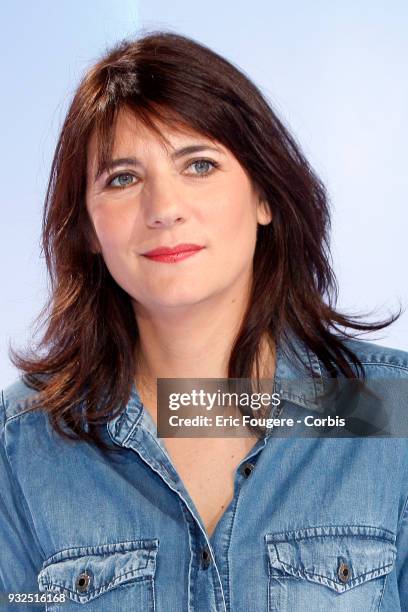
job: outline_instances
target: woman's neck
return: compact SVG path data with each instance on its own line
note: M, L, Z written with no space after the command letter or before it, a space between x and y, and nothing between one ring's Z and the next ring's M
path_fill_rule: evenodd
M249 284L243 286L231 287L228 291L201 302L183 307L168 307L158 310L145 308L139 302L133 305L139 333L139 340L135 355L136 368L135 377L136 385L148 389L156 389L157 378L228 378L228 366L231 350L239 332L249 299ZM259 347L260 378L272 378L275 370L275 345L265 332ZM251 377L255 377L256 372L255 367Z

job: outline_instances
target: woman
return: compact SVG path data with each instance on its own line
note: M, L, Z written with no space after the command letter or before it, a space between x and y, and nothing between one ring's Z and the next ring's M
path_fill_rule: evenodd
M281 401L266 411L269 416L299 419L306 411L321 414L329 380L387 380L382 387L391 432L402 432L406 399L403 389L408 377L408 353L356 339L347 329L366 331L384 328L398 317L372 325L335 311L336 286L328 251L329 211L325 190L294 141L255 86L237 68L201 44L180 35L158 31L135 41L122 41L89 70L77 90L64 123L53 162L44 213L43 244L52 284L45 335L31 355L10 354L23 376L3 392L0 527L1 546L0 583L4 592L35 594L47 610L114 610L199 611L408 610L408 450L406 437L357 437L352 427L341 437L306 436L253 427L256 437L158 437L157 379L225 379L258 381L272 379Z

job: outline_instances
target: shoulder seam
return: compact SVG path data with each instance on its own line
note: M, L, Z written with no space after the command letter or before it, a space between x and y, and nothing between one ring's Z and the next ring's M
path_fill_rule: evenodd
M29 412L33 412L31 409L27 408L23 410L22 410L16 414L10 416L6 419L5 420L5 425L10 422Z
M387 362L379 361L361 361L362 365L367 366L381 366L386 367L403 370L403 371L408 373L408 363L405 367L405 365L395 364ZM349 361L348 362L349 365L353 365L353 362Z
M32 411L32 405L30 400L34 399L36 394L35 392L25 393L22 395L13 396L7 400L7 389L1 389L2 397L2 401L4 413L4 420L5 424L20 416ZM9 410L7 410L7 405L9 405Z
M371 365L378 366L391 367L389 368L399 369L408 372L408 365L406 366L398 364L394 364L386 362L382 362L372 361L367 362L361 361L362 365L366 365L370 366Z

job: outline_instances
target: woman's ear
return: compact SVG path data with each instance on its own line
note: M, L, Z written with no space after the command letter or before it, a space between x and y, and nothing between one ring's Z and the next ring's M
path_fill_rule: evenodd
M101 252L99 248L95 246L91 246L91 250L90 248L92 254L100 254Z
M258 204L257 211L257 220L259 224L264 225L268 225L272 220L272 213L269 206L269 203L265 200L260 199Z
M91 230L90 234L87 238L88 247L91 253L94 254L99 254L101 251L97 238L94 232L94 231Z

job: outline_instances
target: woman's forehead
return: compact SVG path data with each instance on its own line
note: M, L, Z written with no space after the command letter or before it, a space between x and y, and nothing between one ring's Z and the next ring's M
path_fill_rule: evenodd
M173 120L168 122L164 120L152 119L154 127L147 125L143 120L126 110L120 110L111 132L112 140L112 150L113 154L117 151L130 146L132 147L137 146L140 150L149 140L158 141L163 148L170 151L175 147L177 143L198 140L202 143L216 144L218 148L226 150L225 147L214 138L198 131L191 126L185 123L177 123ZM95 128L88 141L88 152L89 158L95 158L98 152L97 148L100 143L100 135Z

